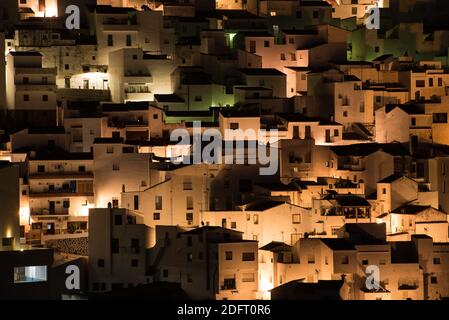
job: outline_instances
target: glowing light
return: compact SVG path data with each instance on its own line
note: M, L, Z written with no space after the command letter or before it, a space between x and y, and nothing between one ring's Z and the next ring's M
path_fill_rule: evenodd
M47 7L45 10L45 16L48 17L57 17L58 13L57 7L55 6L50 6L52 7Z
M88 216L89 214L89 209L90 209L94 208L94 204L89 204L85 205L82 205L81 207L79 216Z

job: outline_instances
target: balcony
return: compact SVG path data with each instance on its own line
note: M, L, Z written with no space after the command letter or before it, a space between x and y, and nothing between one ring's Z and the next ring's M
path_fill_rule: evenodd
M69 209L67 208L52 209L50 208L35 208L37 209L32 208L30 211L31 216L51 216L68 215L69 213Z
M40 192L30 192L29 197L32 198L56 197L93 197L95 193L91 192L79 192L71 190L61 189L57 189L50 191L51 190Z
M94 177L93 172L46 172L42 173L33 173L29 175L29 179L32 180L39 180L60 179L93 179Z

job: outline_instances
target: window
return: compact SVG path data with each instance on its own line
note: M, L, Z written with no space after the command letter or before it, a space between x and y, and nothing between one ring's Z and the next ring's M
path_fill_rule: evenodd
M162 210L162 196L155 196L155 210Z
M114 224L117 225L122 225L123 223L123 219L122 215L114 215Z
M79 166L78 168L78 172L86 172L86 167L84 166Z
M139 253L139 247L140 249L139 243L139 239L137 238L132 238L131 241L131 251L134 255L135 254Z
M187 281L188 283L192 283L193 282L192 275L191 273L187 273Z
M358 10L357 9L359 8L356 7L352 7L352 15L357 15Z
M448 121L447 113L434 113L433 116L433 123L447 123Z
M192 181L190 177L184 177L183 182L183 190L192 190Z
M280 56L280 60L284 60L282 61L286 60L285 54L283 53L281 53Z
M384 259L380 259L379 261L379 265L385 265L386 264L386 260Z
M114 152L114 148L112 146L108 146L107 149L107 153L113 154L112 153Z
M139 210L139 195L134 195L134 210Z
M26 94L23 96L23 100L25 101L29 101L29 96L30 95Z
M186 210L193 210L193 197L191 196L187 196L186 199Z
M434 259L433 257L433 263L436 264L440 264L441 262L439 257L435 257Z
M153 213L153 220L160 220L160 213L156 212L158 213Z
M226 251L225 254L225 259L228 260L232 260L232 251Z
M253 222L256 226L257 225L259 221L258 217L259 218L258 214L254 214L253 218Z
M42 83L44 84L48 84L48 77L42 77Z
M233 130L238 130L239 128L239 123L230 123L230 129Z
M308 255L308 264L314 264L315 262L315 256L313 255Z
M270 45L269 41L265 40L264 43L264 47L270 47Z
M191 253L187 253L187 261L189 262L193 261L193 254Z
M343 117L348 117L348 112L346 111L343 112Z
M386 195L385 194L387 193L386 188L382 188L382 194Z
M98 267L103 268L105 264L104 261L104 259L98 259L97 264Z
M195 96L194 100L196 101L194 102L201 102L202 100L202 96Z
M29 82L29 78L27 77L23 77L23 84L28 84Z
M186 219L188 222L192 222L193 220L193 213L189 212L187 213L186 214Z
M254 252L243 252L242 255L242 261L255 261L255 256Z
M236 229L237 227L236 222L231 222L231 229Z
M44 173L45 171L45 165L38 165L37 169L38 173Z
M293 214L292 217L292 223L295 224L299 224L301 223L301 219L300 214Z
M368 259L363 259L362 261L362 265L368 265L369 263Z
M189 236L187 238L187 245L188 247L192 247L193 242L192 244L192 238L193 237Z
M339 130L338 129L334 129L334 137L338 137L339 135Z
M126 36L126 46L131 46L132 44L132 38L130 34L129 34L127 35Z
M22 283L39 282L43 282L47 281L47 266L43 265L45 266L29 266L15 267L14 270L14 283Z
M342 256L341 259L341 264L349 264L349 256Z
M431 284L438 284L438 281L436 276L432 276L431 279Z
M434 79L433 78L429 78L429 87L433 87L434 85Z
M319 17L319 12L316 10L314 10L313 13L313 18L316 19Z
M425 87L425 80L416 80L416 87Z
M113 166L112 170L115 171L119 171L120 169L119 164L118 163L114 163Z
M411 119L411 126L416 126L416 119L417 118L413 117Z
M119 240L120 239L115 238L111 239L111 253L119 253Z
M15 238L11 237L4 237L6 238L2 238L2 246L12 246L13 244L13 239Z
M107 42L108 46L113 46L113 35L109 34L107 37Z
M169 270L165 269L163 271L163 277L166 278L168 277L168 271Z
M438 86L441 87L443 86L443 82L442 78L438 78Z
M64 200L63 203L63 208L70 208L70 200Z
M134 267L138 267L138 259L132 259L131 262L131 266Z

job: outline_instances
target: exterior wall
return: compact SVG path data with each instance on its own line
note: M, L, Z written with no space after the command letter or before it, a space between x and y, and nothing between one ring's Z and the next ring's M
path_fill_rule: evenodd
M114 286L126 288L141 284L147 283L146 270L146 248L150 247L151 230L141 223L141 218L137 217L135 222L130 222L129 213L123 209L92 209L89 213L89 223L91 230L88 241L89 247L89 291L109 291L115 289ZM118 242L117 251L112 247L113 239ZM116 216L122 216L122 224L117 224ZM133 247L133 241L138 244ZM102 259L103 265L98 261Z
M218 246L218 271L219 277L218 281L220 290L217 294L217 300L225 299L230 300L236 299L239 300L250 300L256 298L256 294L259 288L258 283L258 254L257 241L252 242L220 243ZM222 288L225 287L224 280L226 279L235 279L235 289ZM255 259L251 261L243 261L243 254L252 253ZM226 252L232 252L232 260L226 260ZM235 294L235 290L238 292Z
M20 243L19 216L19 167L11 165L12 166L0 167L0 179L2 182L0 185L0 203L2 203L2 210L0 216L0 237L2 240L6 238L12 238L12 246L1 246L1 250L12 250L19 247Z

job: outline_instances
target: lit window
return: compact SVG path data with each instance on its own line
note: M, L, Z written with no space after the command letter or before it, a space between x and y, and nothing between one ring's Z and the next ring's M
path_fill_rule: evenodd
M14 270L14 283L20 283L39 282L43 282L47 281L47 266L26 266L24 267L15 267Z

